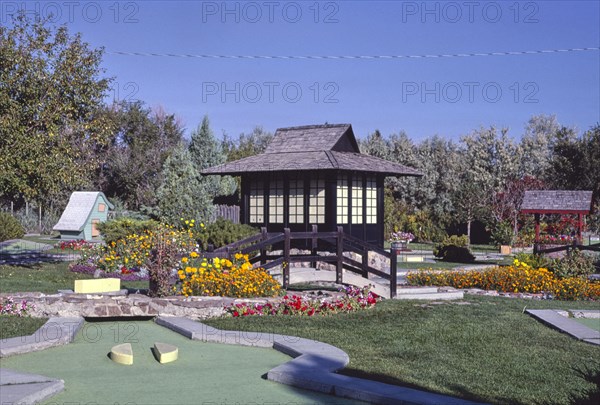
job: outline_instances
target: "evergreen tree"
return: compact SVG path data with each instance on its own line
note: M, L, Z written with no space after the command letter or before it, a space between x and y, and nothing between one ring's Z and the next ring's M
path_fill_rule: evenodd
M192 134L189 149L194 168L198 182L211 199L218 196L225 196L233 194L237 186L234 180L229 176L204 176L200 173L205 169L222 164L226 161L226 157L219 142L215 138L209 124L208 116L204 116L201 124Z
M205 222L211 219L213 208L212 199L206 192L198 180L192 158L185 144L180 144L166 160L162 172L163 182L156 192L160 219L168 223L177 224L181 218L188 219L194 219L199 222Z

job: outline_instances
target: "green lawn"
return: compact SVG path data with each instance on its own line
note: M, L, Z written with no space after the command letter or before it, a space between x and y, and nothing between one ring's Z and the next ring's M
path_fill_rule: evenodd
M0 316L0 339L5 339L13 337L31 335L41 327L48 319L42 318L21 317L11 316Z
M60 289L73 289L74 285L74 280L81 279L91 279L91 275L77 273L71 272L68 268L69 262L50 263L36 264L28 266L14 266L4 265L0 266L0 292L6 293L19 292L32 292L55 293ZM121 282L122 288L140 289L144 289L148 288L148 281L136 281L134 282Z
M398 269L423 270L427 270L431 269L436 270L442 270L446 269L448 270L462 268L466 266L479 265L487 265L491 266L500 265L508 265L512 264L514 259L509 256L505 256L501 261L477 261L470 263L447 262L442 260L435 259L434 262L404 262L398 261L397 265Z
M574 302L544 301L469 296L464 300L469 306L450 302L439 305L426 305L422 302L386 300L372 310L329 317L264 317L215 319L206 322L218 328L269 332L287 334L320 340L342 348L349 354L351 361L343 373L480 401L504 404L558 404L583 403L598 386L588 380L600 376L600 348L574 339L549 328L522 312L526 308L573 309ZM599 308L597 302L577 302L575 307L583 309ZM593 400L600 394L596 389Z

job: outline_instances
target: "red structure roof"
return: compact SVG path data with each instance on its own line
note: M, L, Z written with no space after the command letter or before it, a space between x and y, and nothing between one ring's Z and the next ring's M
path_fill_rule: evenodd
M525 191L523 202L521 208L521 213L542 214L590 214L592 203L592 191L576 191L554 190L535 190L533 191Z

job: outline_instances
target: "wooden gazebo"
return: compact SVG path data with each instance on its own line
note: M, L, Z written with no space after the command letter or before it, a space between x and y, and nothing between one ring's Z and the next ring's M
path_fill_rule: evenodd
M268 232L281 232L287 227L293 232L309 232L314 224L322 231L335 231L340 225L344 232L370 243L383 247L384 237L383 215L384 211L384 177L389 176L422 176L415 169L361 153L350 124L326 124L284 128L278 129L264 153L206 169L202 174L241 176L241 222L255 226L266 227Z
M540 237L540 218L542 214L577 215L577 226L578 228L577 237L580 243L582 239L583 221L583 216L590 213L592 206L592 191L576 191L554 190L538 190L534 191L525 191L523 202L521 206L521 213L530 214L535 214L535 239L536 247L539 243Z

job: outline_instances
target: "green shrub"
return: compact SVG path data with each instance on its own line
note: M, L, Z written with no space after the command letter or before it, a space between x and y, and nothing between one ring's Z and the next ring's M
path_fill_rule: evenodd
M0 242L5 240L16 239L22 238L25 232L23 227L19 221L11 215L7 213L0 212Z
M146 231L152 231L158 228L158 223L153 220L140 220L126 217L122 217L117 219L111 220L98 224L98 229L101 233L105 242L108 243L115 242L121 239L126 239L127 236L135 234L139 235Z
M465 234L461 236L454 235L447 237L440 243L435 246L433 252L435 256L445 261L465 263L473 262L475 258L469 248L468 238Z
M494 228L491 233L491 238L494 243L498 246L503 245L512 245L514 237L513 228L511 223L507 221L502 221L497 224Z
M553 274L559 278L580 277L586 277L595 272L594 258L590 255L588 255L576 249L570 253L570 254L558 259L553 260L548 268Z
M198 242L203 249L207 249L208 245L211 244L216 248L218 248L245 238L258 233L258 230L248 225L236 224L231 221L220 218L218 218L215 222L206 226L203 231L198 236Z
M515 259L522 263L526 264L533 268L544 268L548 269L552 262L550 259L548 259L542 255L538 254L523 253L519 253L515 255Z

